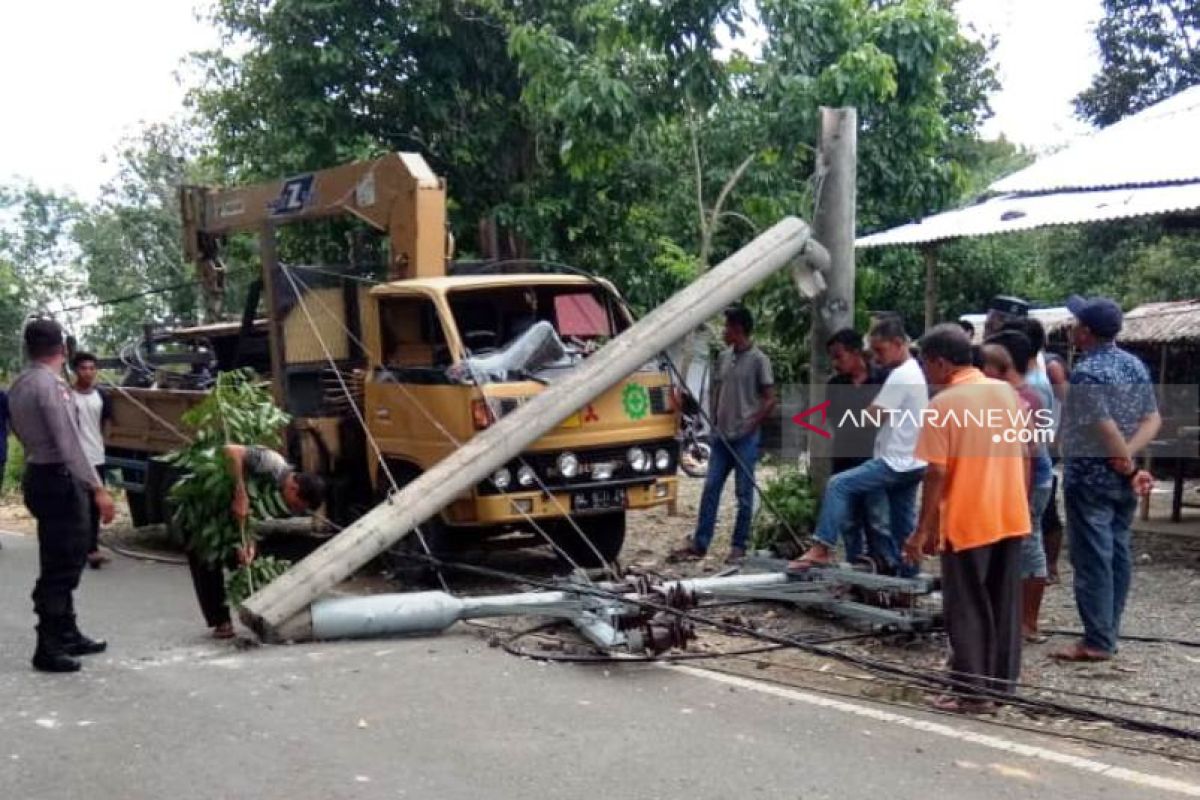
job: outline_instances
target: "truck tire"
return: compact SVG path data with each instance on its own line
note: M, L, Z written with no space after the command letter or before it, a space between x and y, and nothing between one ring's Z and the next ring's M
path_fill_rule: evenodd
M126 491L126 500L130 515L131 523L134 528L138 528L143 527L149 524L147 508L147 499L144 491L132 492L134 491Z
M600 568L605 564L617 560L624 543L626 532L626 511L617 511L601 514L574 516L575 527L564 519L555 525L552 534L558 547L574 562L584 568ZM591 542L591 546L579 536L581 532Z

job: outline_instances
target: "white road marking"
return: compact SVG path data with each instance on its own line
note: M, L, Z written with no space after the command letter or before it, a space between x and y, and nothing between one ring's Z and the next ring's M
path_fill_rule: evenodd
M910 717L878 708L731 675L678 664L661 664L663 668L739 688L776 696L793 701L838 711L880 722L885 722L974 744L1009 753L1069 767L1102 776L1117 781L1192 797L1200 797L1200 785L1162 776L1145 773L1041 747L960 728L937 722Z

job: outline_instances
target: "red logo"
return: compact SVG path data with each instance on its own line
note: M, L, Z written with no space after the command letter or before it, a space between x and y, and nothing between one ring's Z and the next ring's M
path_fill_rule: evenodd
M827 417L827 411L831 401L827 400L823 402L798 413L791 418L793 422L810 431L828 439L832 438L831 433L806 421L806 418L816 413L820 413L820 424L825 424Z
M593 405L589 403L586 407L582 419L583 422L598 422L600 418L595 410Z

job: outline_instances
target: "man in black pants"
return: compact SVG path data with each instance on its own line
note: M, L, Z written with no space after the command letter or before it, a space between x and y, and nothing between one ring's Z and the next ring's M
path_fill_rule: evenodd
M87 638L77 627L72 593L78 585L88 550L91 505L94 501L105 524L112 521L115 507L82 449L70 389L60 376L65 358L62 328L52 320L36 319L26 324L24 339L30 364L13 383L8 397L12 428L24 447L26 462L23 489L25 502L38 524L40 573L32 595L38 620L38 641L32 664L38 670L52 672L75 672L82 667L76 656L104 652L107 643Z
M234 480L234 490L231 502L231 514L240 523L244 523L250 516L249 499L245 484L246 476L268 477L275 483L286 506L296 515L320 508L324 498L324 482L318 475L296 472L281 455L265 447L228 444L224 449L229 471ZM230 612L226 600L224 580L224 567L235 568L240 564L247 564L255 558L255 550L252 544L247 548L241 548L225 563L209 563L188 547L188 560L194 586L202 612L214 638L225 639L234 637Z

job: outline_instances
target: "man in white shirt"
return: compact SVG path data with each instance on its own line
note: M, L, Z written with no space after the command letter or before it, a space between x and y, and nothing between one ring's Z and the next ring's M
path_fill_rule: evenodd
M104 426L111 415L111 406L108 398L97 385L98 369L96 357L91 353L80 351L71 359L71 367L76 379L72 387L72 398L75 408L80 441L85 455L103 482L105 478L105 467ZM98 509L93 502L91 516L91 528L87 561L93 569L98 569L109 560L99 551L98 540L100 518Z
M892 370L865 415L880 422L872 458L859 466L833 476L826 489L814 535L815 543L802 557L788 566L794 570L833 563L838 540L846 529L854 523L854 505L862 499L867 502L872 525L881 532L878 538L886 552L872 554L888 569L901 573L909 571L902 560L902 546L915 528L917 491L924 474L925 463L914 456L922 411L928 403L928 386L920 364L909 355L909 341L900 317L888 316L875 323L867 337L878 366ZM867 420L833 420L834 425L863 423Z

